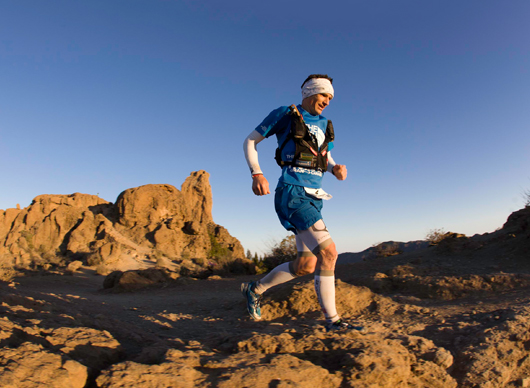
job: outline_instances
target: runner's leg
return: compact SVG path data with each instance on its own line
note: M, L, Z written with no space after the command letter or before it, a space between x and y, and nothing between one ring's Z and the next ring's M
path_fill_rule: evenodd
M294 261L283 263L276 267L268 274L263 278L255 283L252 291L258 294L262 294L270 288L294 279L295 277L306 275L314 272L316 266L317 260L316 256L305 245L298 235L296 237L297 257Z
M293 264L294 273L299 276L302 276L314 273L316 266L317 262L317 258L305 244L299 235L296 235L297 257Z
M317 258L315 275L314 279L315 285L315 289L319 302L328 324L338 321L341 317L337 314L335 299L335 277L334 272L336 261L338 256L335 245L322 219L306 230L299 231L297 235L312 252Z
M284 283L293 279L297 277L296 273L292 267L294 262L290 262L286 262L281 264L276 267L268 274L263 278L255 283L253 290L256 294L260 295L270 288L280 284Z
M336 260L338 256L334 242L323 250L317 253L318 262L314 280L315 280L315 288L319 302L328 324L338 321L340 318L336 308L335 293L335 278L334 271Z

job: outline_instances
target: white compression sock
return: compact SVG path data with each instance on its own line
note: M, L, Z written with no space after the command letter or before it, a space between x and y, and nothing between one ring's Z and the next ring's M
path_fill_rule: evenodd
M330 323L338 321L340 318L336 310L335 295L335 277L333 271L325 270L321 270L316 272L314 277L315 289L317 297L327 322Z
M268 274L264 278L257 282L254 288L253 292L258 294L262 294L268 289L279 284L284 283L293 279L297 277L291 273L290 266L290 262L286 262L276 267Z

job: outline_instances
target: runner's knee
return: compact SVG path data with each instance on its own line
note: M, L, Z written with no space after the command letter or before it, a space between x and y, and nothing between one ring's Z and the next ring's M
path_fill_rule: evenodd
M299 252L299 257L294 261L292 266L292 270L296 276L302 276L310 274L314 272L316 268L317 263L317 259L314 255L309 256L304 252Z
M307 275L314 273L316 266L315 264L313 267L300 268L296 273L297 276L299 277Z
M316 256L314 261L305 263L297 267L296 271L296 275L298 276L302 276L314 273L316 266Z
M333 242L325 248L321 250L317 253L319 264L320 269L330 270L334 270L338 255L335 244Z

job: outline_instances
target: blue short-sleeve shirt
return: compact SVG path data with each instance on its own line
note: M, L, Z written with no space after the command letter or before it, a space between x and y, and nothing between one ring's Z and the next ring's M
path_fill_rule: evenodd
M279 180L279 184L284 183L311 188L322 188L323 172L318 171L295 166L284 166ZM289 119L284 127L274 125L289 111L289 106L283 106L272 111L255 130L267 138L273 135L276 135L278 147L284 142L290 131L290 121ZM321 115L312 116L299 105L297 107L303 118L309 131L316 137L319 147L324 143L328 119ZM296 146L293 140L287 142L282 151L282 160L289 162L293 160ZM332 141L328 146L328 151L334 147Z

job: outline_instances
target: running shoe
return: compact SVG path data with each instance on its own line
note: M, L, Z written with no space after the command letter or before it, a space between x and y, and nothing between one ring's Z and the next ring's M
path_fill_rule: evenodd
M261 316L260 301L262 296L253 292L252 290L256 282L252 282L248 283L241 283L241 291L247 302L247 309L250 316L255 320L261 320Z
M339 320L330 324L326 325L326 332L335 331L345 331L349 330L356 331L362 333L366 331L364 327L362 326L356 326L351 324L347 322L342 319L339 319Z

